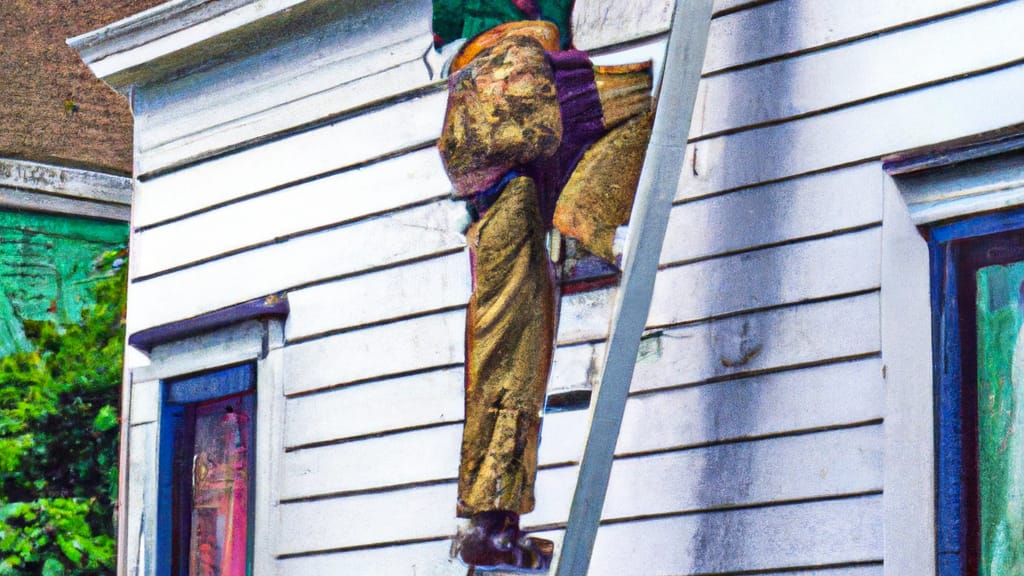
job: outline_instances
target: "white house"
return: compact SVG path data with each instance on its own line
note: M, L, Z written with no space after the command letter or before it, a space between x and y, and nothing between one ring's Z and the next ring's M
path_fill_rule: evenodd
M998 574L976 568L1006 548L978 526L996 522L979 469L978 429L974 347L959 344L956 319L974 318L962 270L1020 260L961 260L1023 225L1024 2L981 0L716 0L698 99L647 321L589 574L596 575L706 575L875 576ZM227 506L249 519L246 548L253 575L456 575L467 569L449 556L462 416L463 321L470 285L459 213L435 147L445 109L446 85L431 41L429 0L175 0L70 41L97 75L127 96L135 116L135 163L128 321L131 340L149 361L136 361L126 384L120 568L123 575L178 575L190 550L180 522L205 523L177 469L177 437L191 435L221 398L249 398L215 423L250 438L247 486ZM544 420L537 508L523 522L558 541L566 524L588 422L578 399L600 373L613 287L564 296L550 394L560 399ZM600 61L663 60L673 2L576 0L574 41Z

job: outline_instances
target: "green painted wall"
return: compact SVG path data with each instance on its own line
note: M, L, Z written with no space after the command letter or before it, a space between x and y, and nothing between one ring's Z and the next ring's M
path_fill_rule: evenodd
M83 308L90 304L88 286L98 278L95 271L95 262L106 251L122 249L127 243L128 224L32 213L0 211L0 356L33 348L25 335L24 321L51 321L61 324L77 322Z

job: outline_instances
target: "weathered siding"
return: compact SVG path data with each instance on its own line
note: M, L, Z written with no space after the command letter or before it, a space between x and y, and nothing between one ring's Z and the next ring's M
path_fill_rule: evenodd
M801 576L877 576L883 572L885 389L881 352L882 155L1024 122L1024 49L1012 39L1024 20L1021 3L956 0L784 0L756 2L718 1L702 86L648 321L625 418L591 573L608 575L779 573ZM281 366L285 401L277 553L279 574L461 575L466 569L448 559L462 418L463 323L470 279L458 204L447 199L449 186L433 146L445 110L444 84L401 42L396 65L381 75L355 78L330 58L320 83L340 100L267 95L267 109L241 86L243 115L213 103L187 117L226 120L225 129L188 131L171 120L192 101L235 95L215 70L190 87L183 79L145 101L138 150L143 168L136 192L130 325L134 330L170 323L274 292L288 291L291 308ZM562 537L587 422L583 410L552 413L545 417L537 509L525 522ZM586 385L599 375L613 289L565 297L551 387L564 389ZM664 37L664 0L654 0L623 28L593 0L578 15L580 41L613 59L621 41L648 39L627 49L654 56ZM355 49L351 61L374 60Z
M649 326L656 327L734 321L755 314L815 308L830 319L814 331L785 327L784 333L746 328L713 332L720 340L731 341L735 352L689 360L710 364L695 387L722 386L722 379L765 372L806 386L817 370L863 365L858 403L871 425L884 429L885 399L882 365L866 347L851 364L844 352L812 359L760 365L773 339L785 337L798 349L813 339L856 339L857 323L870 322L870 341L877 347L883 177L877 160L884 155L1016 124L1024 119L1011 103L1024 89L1019 67L1024 50L1009 48L1013 31L1024 19L1019 3L897 2L771 2L721 16L713 28L699 104L653 300ZM883 523L883 460L876 459L847 474L865 481L859 489L850 484L832 493L822 486L796 497L785 493L808 480L802 476L745 506L758 513L786 515L792 498L803 506L848 506L846 516L773 528L765 516L754 526L739 523L715 532L715 498L703 499L700 553L659 569L624 573L720 573L859 565L868 573L880 573L884 550L882 538L864 538L859 549L845 539L857 533L848 523L868 522L867 534ZM717 429L734 427L733 420L771 421L779 411L817 409L822 399L798 394L790 405L773 404L770 397L751 395L725 400L710 420L698 411L690 415ZM852 425L853 403L849 413L822 414L822 428L833 432L811 435L816 450L830 451L827 438ZM836 530L831 548L802 543L810 532ZM760 549L756 542L760 530L778 530L776 548ZM800 422L773 433L775 438L805 438ZM881 433L865 440L876 455L885 449ZM754 528L738 546L730 551L733 533ZM633 385L636 391L648 369L641 362ZM849 303L868 299L873 303L854 313ZM744 461L740 474L757 468ZM601 528L606 538L617 524ZM725 475L710 481L727 484ZM675 371L662 369L653 378Z

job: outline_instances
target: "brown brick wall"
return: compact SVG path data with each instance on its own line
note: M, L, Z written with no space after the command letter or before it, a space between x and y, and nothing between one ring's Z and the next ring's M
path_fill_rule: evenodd
M0 0L0 156L87 167L117 173L130 173L132 164L131 117L127 101L92 75L73 50L64 43L66 38L93 30L161 3L166 0ZM66 113L65 99L70 99L78 109L73 113Z

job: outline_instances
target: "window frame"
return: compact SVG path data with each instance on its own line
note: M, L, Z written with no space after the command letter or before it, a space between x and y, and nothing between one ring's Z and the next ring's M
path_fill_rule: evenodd
M978 574L981 549L977 376L977 333L975 302L977 296L976 271L988 266L1024 261L1024 241L1013 242L1008 240L1015 232L1018 239L1024 231L1024 209L1010 212L989 214L931 228L930 244L933 266L933 304L935 323L934 354L939 360L936 364L936 400L937 550L939 576L974 576Z
M951 463L942 461L948 443L939 412L943 402L940 370L944 361L941 337L940 295L946 261L938 247L960 225L963 236L972 225L976 236L1006 228L1024 204L1024 134L1013 127L896 154L881 160L883 196L881 302L881 340L883 376L886 383L884 515L885 529L884 574L893 576L910 573L950 575L950 562L959 567L960 556L939 553L948 550L949 518L948 496L940 495L940 465L944 474Z
M179 460L183 454L183 447L177 444L182 438L193 438L196 433L195 411L210 403L251 395L254 405L250 437L249 470L256 471L255 447L251 443L255 438L259 401L256 388L256 366L252 361L237 365L219 368L208 372L163 381L163 395L160 436L159 484L161 495L172 494L171 498L160 498L158 504L158 557L172 559L159 565L160 576L179 576L186 574L190 554L186 537L191 534L190 527L176 526L188 515L186 522L191 525L191 505L187 510L175 508L176 499L183 504L193 499L192 472L178 469ZM247 489L246 507L250 512L247 518L246 550L248 573L252 571L254 516L255 476L250 474ZM216 389L202 385L203 381L218 380ZM201 384L190 390L181 390L190 384ZM195 454L188 450L190 462Z
M163 465L169 460L170 444L164 435L168 428L166 407L168 383L245 364L253 365L256 398L251 489L250 573L255 576L274 574L275 529L278 524L279 487L277 483L279 460L283 452L284 397L282 373L286 305L281 315L242 320L198 333L172 331L176 337L148 348L150 364L131 369L126 393L129 409L127 443L127 493L121 497L123 545L118 550L124 572L149 576L170 575L170 568L161 566L168 541L165 532L169 514L161 510L160 501L166 494L166 486L161 486Z

